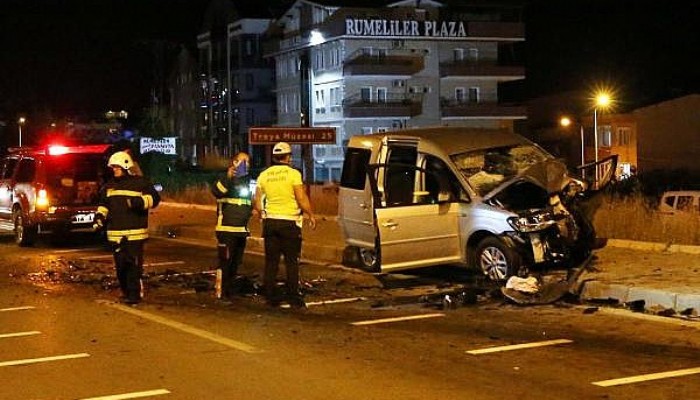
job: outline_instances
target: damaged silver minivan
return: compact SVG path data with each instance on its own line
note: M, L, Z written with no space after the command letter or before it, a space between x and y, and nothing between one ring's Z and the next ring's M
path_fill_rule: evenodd
M524 275L535 267L572 266L586 258L595 246L595 233L590 218L583 209L587 184L570 176L565 165L534 143L519 135L504 131L453 127L414 129L351 137L346 151L339 192L339 220L348 248L354 250L364 268L380 272L447 264L456 264L478 268L493 281L503 281L514 275Z

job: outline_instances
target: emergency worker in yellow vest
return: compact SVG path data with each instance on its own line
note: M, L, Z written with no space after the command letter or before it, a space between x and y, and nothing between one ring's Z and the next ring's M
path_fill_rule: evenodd
M217 179L212 188L212 193L217 200L217 222L215 230L218 243L217 248L221 281L220 298L230 298L240 292L243 277L238 276L238 270L242 262L247 240L249 235L248 224L252 210L250 186L250 179L248 173L250 159L247 153L240 152L234 156L226 174Z
M101 191L100 202L95 219L95 229L106 227L107 238L112 247L117 277L122 293L122 301L128 304L136 304L141 302L144 243L148 238L148 218L149 210L156 207L160 201L160 196L151 183L145 177L135 175L133 170L134 162L128 152L118 151L109 158L108 165L112 170L114 178L105 184Z
M265 254L264 288L268 304L276 307L280 302L281 297L277 292L276 281L281 254L285 257L287 295L291 307L306 307L300 289L299 260L302 244L302 232L303 214L306 213L311 228L315 230L316 222L311 203L306 193L300 172L291 166L292 148L287 142L279 142L273 147L272 156L273 165L261 172L256 182L255 208L263 219L263 231Z

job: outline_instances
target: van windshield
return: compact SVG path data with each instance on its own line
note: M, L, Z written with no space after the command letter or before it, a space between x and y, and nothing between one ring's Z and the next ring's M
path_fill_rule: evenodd
M472 187L480 196L484 196L504 182L522 173L533 165L554 158L539 147L531 144L515 145L476 150L452 155L451 159Z

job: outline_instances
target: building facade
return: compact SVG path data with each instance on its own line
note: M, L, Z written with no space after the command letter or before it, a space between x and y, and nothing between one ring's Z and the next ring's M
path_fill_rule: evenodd
M526 109L522 104L508 104L499 95L500 83L526 78L521 56L525 37L520 7L491 6L485 1L453 8L434 1L400 1L382 7L360 8L299 0L273 23L268 33L272 43L266 55L275 60L277 126L327 126L336 128L336 144L313 145L313 171L304 171L316 181L335 181L340 179L344 145L351 136L414 127L437 126L457 126L513 129L514 121L526 119Z
M247 131L250 126L271 125L275 119L274 104L272 93L273 70L268 60L264 59L262 47L264 35L272 18L244 18L235 8L235 4L225 0L214 0L210 6L205 16L204 28L197 38L199 82L197 98L198 119L197 126L197 135L201 144L195 152L201 157L214 156L229 156L241 150L250 151L247 139Z

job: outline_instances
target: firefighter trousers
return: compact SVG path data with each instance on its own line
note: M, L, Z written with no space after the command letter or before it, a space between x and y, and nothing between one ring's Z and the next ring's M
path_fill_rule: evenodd
M141 300L141 280L143 272L143 263L144 245L145 241L141 240L133 241L128 241L124 239L119 243L113 245L113 253L117 277L122 294L126 301L136 303Z
M219 263L218 268L222 271L221 293L222 297L229 297L235 295L239 290L235 284L239 268L242 263L247 241L247 235L218 232L216 233L218 244L217 246Z

